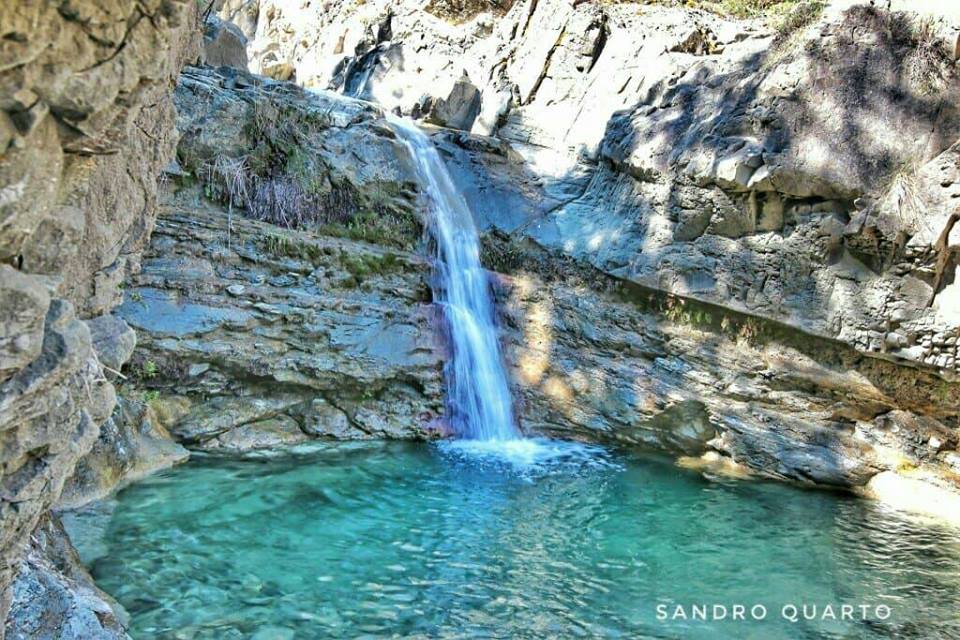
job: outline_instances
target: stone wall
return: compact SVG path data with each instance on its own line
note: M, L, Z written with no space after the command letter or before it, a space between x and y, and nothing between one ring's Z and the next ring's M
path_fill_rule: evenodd
M143 2L91 3L12 2L0 7L0 227L0 589L0 618L6 618L11 588L26 541L45 512L56 501L77 460L89 450L114 406L115 394L108 377L132 348L129 331L105 331L110 312L120 301L120 282L136 266L154 222L157 175L172 155L176 141L171 85L183 62L197 56L195 4L189 1L158 0Z

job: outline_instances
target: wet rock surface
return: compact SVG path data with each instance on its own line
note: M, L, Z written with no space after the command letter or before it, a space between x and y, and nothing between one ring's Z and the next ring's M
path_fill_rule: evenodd
M411 171L379 109L326 92L306 92L298 87L238 72L192 68L183 73L176 95L181 140L177 154L182 174L172 179L164 196L163 210L139 274L128 281L119 315L138 331L138 349L124 371L141 393L151 394L173 438L191 447L239 450L294 444L310 438L433 438L443 409L442 348L429 299L429 264L417 254L423 236Z

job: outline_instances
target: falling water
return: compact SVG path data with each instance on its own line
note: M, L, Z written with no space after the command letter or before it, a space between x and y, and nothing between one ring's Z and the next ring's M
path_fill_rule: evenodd
M486 441L516 441L519 437L512 414L512 401L501 357L487 277L480 263L478 234L467 203L456 188L439 154L428 138L410 121L390 116L391 124L409 150L414 162L420 184L429 206L429 225L437 246L437 276L435 286L435 300L443 307L452 344L452 358L447 367L450 414L456 434L462 438Z

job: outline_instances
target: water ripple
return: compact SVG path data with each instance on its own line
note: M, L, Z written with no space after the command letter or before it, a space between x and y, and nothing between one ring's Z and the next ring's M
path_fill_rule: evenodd
M573 443L536 441L483 446L460 443L328 445L255 460L207 455L123 490L104 527L106 532L90 560L95 578L131 612L134 638L246 639L258 633L300 638L400 637L409 638L742 638L937 638L960 637L960 532L904 519L858 499L758 482L712 482L665 462ZM750 628L724 621L657 621L655 606L702 603L766 603L771 618ZM844 604L889 604L895 612L889 620L788 623L775 614L782 603Z

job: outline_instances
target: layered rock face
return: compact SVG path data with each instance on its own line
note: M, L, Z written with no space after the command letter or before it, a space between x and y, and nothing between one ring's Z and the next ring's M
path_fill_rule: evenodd
M132 281L121 314L141 335L137 358L130 363L130 374L142 376L140 387L161 394L152 404L166 417L164 425L177 440L194 447L239 450L300 443L312 438L356 439L430 437L429 425L443 414L441 351L431 321L426 280L429 266L415 255L347 240L291 232L271 225L240 219L230 223L224 210L196 203L194 192L190 202L165 203L142 272Z
M181 138L178 154L182 169L201 179L203 190L189 177L173 177L165 190L161 215L140 273L129 282L120 314L140 335L137 354L125 370L176 440L200 448L242 450L299 443L312 438L358 439L434 437L443 412L442 349L429 303L429 264L414 252L421 242L421 224L414 207L415 189L399 145L375 109L332 94L310 94L297 87L244 74L193 68L184 73L176 94ZM291 129L274 129L278 117L296 124Z
M455 126L501 137L523 156L539 187L521 215L512 209L491 222L583 259L612 275L669 293L784 322L808 333L839 339L861 351L937 368L950 378L958 371L957 257L951 146L960 136L955 70L957 12L948 7L927 8L933 15L881 10L865 3L833 2L822 12L804 2L770 28L759 21L734 21L705 12L628 3L572 3L530 0L478 14L433 3L426 12L393 2L292 7L265 0L224 5L223 15L244 16L254 69L311 86L328 86L440 124L432 105L452 102L468 113L475 94L464 89L464 73L480 92L478 118L456 118Z
M490 265L514 275L499 277L496 285L516 395L525 429L567 438L617 442L673 453L689 466L715 472L751 474L870 493L870 483L880 474L899 474L948 492L956 492L955 476L960 469L956 423L959 409L949 397L957 388L938 381L937 377L860 354L850 347L707 306L661 298L651 290L631 286L537 248L495 236L488 237L485 258Z
M114 390L107 378L133 350L132 332L107 314L120 302L119 283L137 264L155 217L156 176L171 156L176 142L171 87L183 61L195 56L195 4L168 0L152 2L68 3L5 2L0 11L0 188L0 462L0 618L6 619L11 584L30 533L59 496L78 459L89 451L114 407Z

